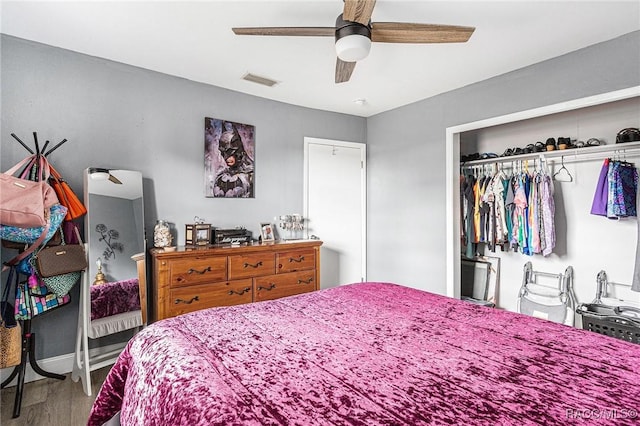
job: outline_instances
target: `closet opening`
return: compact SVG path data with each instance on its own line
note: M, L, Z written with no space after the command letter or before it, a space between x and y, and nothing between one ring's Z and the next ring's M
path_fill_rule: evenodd
M575 269L575 290L580 302L589 302L595 297L597 273L605 268L614 282L622 284L615 291L617 295L638 303L640 293L630 292L637 243L638 225L635 217L617 221L589 214L600 171L605 157L640 165L640 142L616 144L615 135L625 127L638 127L638 112L640 108L640 86L625 89L448 128L446 132L447 233L446 260L447 296L462 298L462 260L467 248L461 244L463 232L461 208L461 170L482 176L503 173L507 175L528 171L547 175L553 188L555 205L556 244L548 255L536 254L530 255L484 243L473 249L471 254L498 258L500 267L496 296L498 307L515 311L524 265L531 260L535 269L555 271L571 266ZM556 150L546 151L546 138L555 138ZM559 141L565 143L579 144L580 148L557 149ZM460 164L461 154L467 159L474 153L479 153L472 161ZM512 155L516 148L522 149L515 155L504 156L509 149ZM591 139L598 139L601 144L586 144Z

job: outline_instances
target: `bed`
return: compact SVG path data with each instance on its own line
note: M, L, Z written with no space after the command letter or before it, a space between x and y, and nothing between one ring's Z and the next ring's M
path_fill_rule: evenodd
M359 283L271 301L225 308L208 309L153 323L131 340L108 375L92 407L88 425L101 425L119 412L122 425L392 425L449 424L523 425L536 424L583 424L585 419L598 419L599 424L637 424L637 411L640 407L640 346L594 333L506 311L485 307L389 283Z

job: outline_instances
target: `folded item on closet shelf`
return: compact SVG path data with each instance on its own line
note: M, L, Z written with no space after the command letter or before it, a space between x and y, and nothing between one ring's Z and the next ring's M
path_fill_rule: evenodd
M629 142L640 141L640 129L636 128L625 128L618 132L616 138L616 143L625 143Z
M469 154L461 155L460 161L463 162L473 161L476 160L480 159L480 154L478 153L471 153L473 154Z

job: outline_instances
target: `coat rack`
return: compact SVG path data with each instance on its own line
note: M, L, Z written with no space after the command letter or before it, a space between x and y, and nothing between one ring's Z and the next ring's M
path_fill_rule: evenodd
M67 376L46 371L38 365L35 356L35 334L31 330L31 319L22 320L21 359L20 364L16 366L7 379L0 384L0 388L5 388L16 376L18 377L12 418L16 418L20 416L26 369L28 361L34 372L41 376L60 380L64 380ZM13 133L10 135L15 139L31 154L42 155L46 157L65 143L68 139L64 139L47 151L48 141L46 141L41 150L40 149L36 132L33 132L35 152L17 136ZM16 270L16 286L18 285L20 272Z
M33 132L35 149L36 149L35 154L38 155L43 155L46 157L66 142L68 142L66 138L61 141L53 147L48 151L45 151L49 143L48 139L40 152L37 134L37 132ZM18 137L15 133L11 133L11 136L19 142L30 154L34 154L34 151Z

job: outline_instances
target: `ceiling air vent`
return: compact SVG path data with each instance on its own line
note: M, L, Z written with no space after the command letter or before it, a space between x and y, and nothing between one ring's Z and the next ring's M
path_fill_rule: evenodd
M251 73L247 73L241 78L244 79L244 80L259 84L266 86L271 87L277 84L278 82L274 80L264 77L256 75Z

